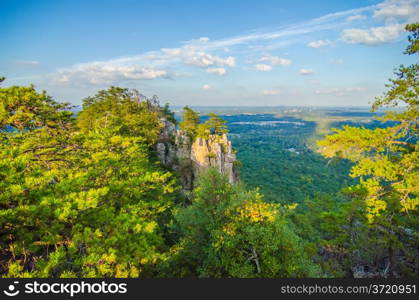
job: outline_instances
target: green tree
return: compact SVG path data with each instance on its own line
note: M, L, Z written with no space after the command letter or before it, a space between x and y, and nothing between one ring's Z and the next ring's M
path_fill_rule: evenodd
M72 107L67 103L57 103L44 91L41 93L36 92L34 86L23 87L19 86L13 86L6 88L1 88L0 93L0 130L7 127L11 130L17 130L21 132L25 129L43 128L54 129L64 129L69 126L72 112L68 110Z
M200 138L207 139L210 137L211 133L209 128L206 123L199 123L196 130L196 136Z
M77 124L82 132L88 132L118 134L126 136L133 136L142 137L147 144L151 146L156 143L162 125L159 119L161 108L154 105L152 101L139 94L138 91L117 87L110 87L109 89L100 91L95 95L87 98L83 100L83 109L79 114L77 120Z
M411 34L408 38L409 44L405 52L405 54L414 54L418 52L419 52L419 23L415 23L411 24L407 24L405 29Z
M199 114L187 106L186 105L183 109L182 114L182 119L180 123L179 124L180 129L185 131L189 136L193 138L196 136L197 132L197 127L200 121L200 119Z
M169 121L175 124L177 123L177 121L175 117L175 113L170 110L170 107L168 103L166 103L161 109L161 116L165 118Z
M419 64L414 64L408 67L400 66L395 79L390 79L389 90L381 97L377 97L373 105L373 111L385 106L395 106L403 104L402 111L389 111L382 117L382 121L396 121L396 125L385 128L369 129L346 126L341 130L336 130L335 134L327 136L325 140L319 142L322 154L327 157L341 156L357 163L352 169L351 176L361 177L360 186L368 190L368 212L371 219L382 211L386 209L387 205L386 199L389 200L395 196L399 199L400 210L405 212L415 209L418 204L417 196L419 192L418 177L418 115L419 94L418 81ZM415 48L417 41L417 34L419 30L419 23L405 27L417 33L410 38L410 45L408 49L410 54L416 53Z
M397 262L396 257L407 250L415 247L409 234L417 225L415 218L417 213L419 186L419 175L418 170L419 160L418 111L419 97L418 73L419 67L417 63L407 67L400 66L394 79L390 79L389 90L381 97L377 97L372 107L373 111L385 107L401 106L401 109L387 111L381 120L395 124L384 128L369 129L346 126L319 142L320 151L326 158L339 157L348 159L355 163L351 170L351 176L361 178L359 183L352 192L359 198L363 199L365 204L364 211L367 219L370 232L374 231L373 238L382 240L386 251L385 255L389 257L387 274L392 275L399 271L401 266ZM406 53L411 54L417 54L419 23L405 26L411 33Z
M218 115L213 113L209 113L208 115L209 119L205 122L206 127L208 128L211 134L218 135L222 135L228 133L228 130L226 125L226 121L218 116Z
M243 186L230 184L227 178L214 169L210 169L200 177L198 186L194 192L195 196L191 205L185 208L179 208L175 214L181 237L180 242L173 249L173 253L171 269L176 272L175 276L226 277L305 277L318 275L318 269L308 258L304 250L303 243L292 231L286 223L285 215L291 208L265 203L258 191L246 191Z
M147 101L139 101L126 89L112 88L86 100L75 127L71 112L44 93L39 94L31 87L0 88L2 113L0 119L0 273L8 277L128 277L147 276L157 264L167 258L162 231L161 217L172 206L176 183L172 175L160 167L153 158L150 144L157 139L160 108Z

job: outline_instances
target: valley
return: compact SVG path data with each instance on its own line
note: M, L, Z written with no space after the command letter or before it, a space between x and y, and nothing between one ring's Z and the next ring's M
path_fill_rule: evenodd
M230 138L240 163L239 171L241 180L250 188L259 188L267 201L278 203L303 203L304 199L313 197L320 194L336 194L343 188L355 183L356 179L349 177L351 162L344 160L327 160L317 152L316 141L320 139L326 134L331 132L331 128L340 128L344 125L373 127L382 126L374 118L382 115L369 112L369 108L339 108L277 107L194 107L201 115L201 120L207 120L207 112L217 112L227 123Z

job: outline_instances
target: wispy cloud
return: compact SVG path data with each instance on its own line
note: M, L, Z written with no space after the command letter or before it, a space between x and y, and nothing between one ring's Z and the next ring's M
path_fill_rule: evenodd
M419 0L388 0L376 5L373 10L373 18L387 23L383 26L378 26L365 29L352 28L343 30L341 39L345 42L353 44L362 44L371 46L375 46L393 42L399 37L404 30L404 26L406 23L419 21ZM361 18L356 16L352 16L352 20Z
M354 86L356 87L337 87L325 89L316 90L315 93L315 94L324 95L333 95L342 96L346 95L350 93L364 92L368 89L364 87Z
M227 71L226 70L226 69L221 67L219 68L210 68L206 69L206 73L207 72L211 74L215 74L220 76L225 75Z
M299 74L302 75L310 75L314 73L315 72L311 69L300 69Z
M280 91L278 90L262 90L260 93L261 95L266 96L272 96L279 95L280 93Z
M366 20L367 18L367 16L363 15L353 15L348 17L347 16L346 21L350 22L357 21Z
M235 67L235 58L231 56L224 58L214 55L195 49L195 47L187 46L182 48L170 49L162 49L163 56L160 58L164 60L178 59L185 64L194 66L202 68L206 68L212 66L222 66Z
M34 66L39 65L39 61L33 60L18 60L13 62L18 65L25 65Z
M268 55L264 55L258 60L261 62L267 62L273 65L282 65L287 66L285 65L290 65L292 61L288 59L283 58L276 56Z
M276 65L286 66L292 63L290 59L283 58L266 54L266 49L274 48L278 45L289 45L296 42L300 42L303 37L322 31L343 29L348 23L348 18L358 18L359 14L375 12L377 19L386 14L385 8L375 5L337 12L303 22L266 31L254 31L249 33L226 38L213 40L208 37L202 37L184 42L179 48L164 48L135 55L102 61L90 62L74 65L57 71L53 76L57 82L65 83L76 82L85 82L91 84L108 84L118 80L145 80L176 77L176 74L190 71L181 68L193 68L200 69L210 74L220 75L226 75L229 68L236 67L238 60L236 55L245 55L253 51L263 56L257 61L252 61L255 69L261 71L270 71ZM393 37L400 33L400 27L377 31L361 29L344 29L342 38L344 42L350 43L379 44L383 35ZM307 44L311 47L318 48L332 44L330 40L325 39L313 41ZM312 70L301 69L300 74L306 75L313 74ZM413 14L409 9L408 15Z
M397 39L404 30L404 25L400 24L395 24L391 25L371 28L367 29L344 29L342 36L343 41L353 44L375 45L379 45L389 43Z
M202 38L192 41L188 44L179 48L166 48L156 51L152 51L137 55L117 58L105 61L99 61L80 64L67 68L59 70L54 76L56 82L63 82L67 83L72 81L83 82L87 82L91 84L109 84L116 80L143 80L159 78L168 78L177 74L168 70L171 65L178 63L206 70L209 73L220 75L226 74L226 69L223 67L235 67L236 63L235 57L231 56L223 57L203 51L201 46L209 42L209 38Z
M377 19L385 20L385 21L397 19L408 22L419 22L419 1L415 0L388 0L377 5L374 11L373 17Z
M336 28L337 24L343 24L345 20L343 19L348 16L364 12L373 10L375 6L366 6L368 7L357 8L329 14L304 22L299 23L294 25L286 26L267 32L260 31L244 35L235 36L230 38L216 40L206 44L207 49L217 49L250 43L258 41L276 40L277 39L286 37L297 36L323 30Z
M310 42L306 45L313 48L319 48L324 47L330 45L331 45L331 41L329 40L318 40Z
M256 70L261 71L265 71L263 72L270 71L272 70L272 66L265 64L257 64L254 66Z
M97 62L97 63L80 64L69 69L62 70L55 75L55 80L61 83L78 82L78 83L85 82L92 84L110 84L116 81L123 80L148 80L157 78L168 77L167 71L150 67L128 66L121 66Z

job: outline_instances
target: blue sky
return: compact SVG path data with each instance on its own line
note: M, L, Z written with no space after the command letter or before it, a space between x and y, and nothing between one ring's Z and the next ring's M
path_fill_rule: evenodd
M249 1L179 1L151 1L109 0L96 1L0 0L0 75L7 76L3 86L35 84L38 89L45 89L57 100L80 104L83 98L111 85L136 88L146 95L158 95L163 103L168 102L173 105L271 105L352 106L367 105L384 91L384 85L396 66L416 62L417 58L401 54L406 46L406 34L403 30L404 24L419 21L419 0L393 0L379 1L339 0Z

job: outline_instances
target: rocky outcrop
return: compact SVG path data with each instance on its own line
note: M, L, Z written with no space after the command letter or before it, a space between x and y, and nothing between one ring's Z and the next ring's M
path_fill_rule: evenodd
M197 138L193 141L186 133L181 130L177 130L174 124L164 119L160 119L163 125L159 139L156 148L160 161L166 166L174 170L180 177L182 185L185 190L193 190L199 173L211 167L216 168L221 173L226 174L230 182L235 184L239 179L235 165L236 157L232 149L231 141L228 140L227 135L220 136L210 135L208 139Z
M164 165L168 166L172 166L176 159L176 151L175 140L177 132L176 127L173 123L165 119L161 119L160 121L162 125L162 129L160 133L156 148L159 159Z
M197 138L191 146L191 159L196 169L196 175L201 171L199 170L204 170L210 167L214 167L219 170L219 172L227 175L231 183L237 182L238 178L237 173L234 167L234 162L236 161L236 157L232 150L231 140L230 142L225 134L221 137L212 135L207 139Z

